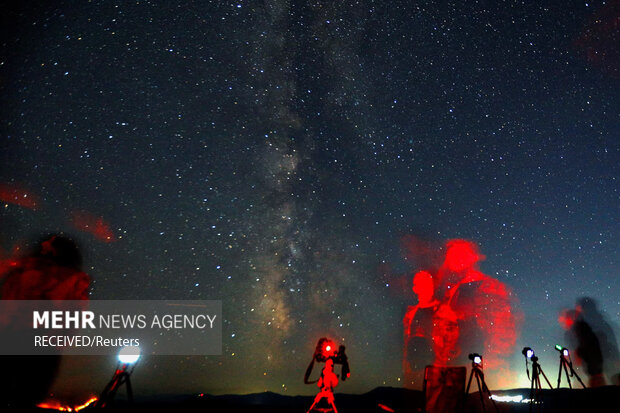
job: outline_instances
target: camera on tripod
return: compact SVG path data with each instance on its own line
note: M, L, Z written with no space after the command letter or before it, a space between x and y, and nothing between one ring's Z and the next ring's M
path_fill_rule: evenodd
M482 367L482 357L480 354L476 353L472 353L468 355L469 360L471 360L473 364L479 367Z
M526 358L526 362L527 360L527 359L531 359L533 361L537 361L537 357L535 355L534 350L529 347L524 347L522 351L522 353Z
M318 342L315 350L314 357L315 361L320 362L326 362L329 358L333 360L334 364L338 364L343 365L347 364L347 358L344 345L337 346L333 340L326 338L321 338Z
M324 337L319 339L317 344L311 361L304 375L304 384L317 383L320 391L315 398L313 403L308 411L310 413L321 400L326 399L331 408L326 410L317 408L316 410L338 412L334 403L334 397L333 390L338 384L338 376L334 370L336 364L341 364L341 378L344 382L350 375L350 371L344 345L337 346L333 340ZM309 380L315 362L321 362L325 363L319 379L314 381Z
M341 374L343 382L350 377L350 370L347 356L345 352L345 346L343 345L337 346L333 340L323 337L317 343L312 360L306 371L304 378L304 383L310 384L309 378L315 362L325 362L330 359L333 361L334 365L338 364L342 366Z

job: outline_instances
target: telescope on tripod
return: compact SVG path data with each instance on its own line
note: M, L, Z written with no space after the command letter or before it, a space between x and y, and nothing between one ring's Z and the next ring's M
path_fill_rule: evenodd
M574 369L572 363L569 350L559 345L555 345L555 349L560 352L560 363L557 384L557 388L559 388L561 383L562 376L562 372L566 373L565 374L568 385L572 390L571 377L576 377L580 384L585 388L587 387L585 385Z
M475 376L480 396L480 400L482 405L482 411L486 413L486 410L483 396L483 392L486 393L491 400L494 406L496 412L499 413L498 407L492 397L492 395L484 379L483 366L483 360L481 355L477 353L471 353L468 357L472 362L472 368L465 393L466 395L469 394L470 387L473 379Z
M104 389L101 395L93 407L98 408L103 408L109 405L115 397L117 392L123 384L126 388L128 401L133 403L133 394L130 377L140 356L140 348L128 346L121 349L118 356L118 363L113 377Z
M530 391L530 413L531 413L534 404L540 405L539 395L542 389L540 377L542 375L551 390L553 387L538 362L538 358L532 348L528 347L523 347L522 354L524 355L526 363L526 370L528 378L531 382ZM530 376L528 360L532 362L532 375Z

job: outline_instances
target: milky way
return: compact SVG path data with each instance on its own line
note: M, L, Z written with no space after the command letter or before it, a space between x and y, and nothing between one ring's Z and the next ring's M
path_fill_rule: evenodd
M558 363L553 345L563 337L556 315L582 295L593 297L616 328L620 315L617 263L618 197L618 58L612 42L617 30L606 16L618 14L617 2L523 4L513 1L470 4L406 1L307 2L278 0L267 2L59 2L8 6L2 16L0 189L3 257L17 253L43 233L62 232L76 238L83 252L86 272L92 277L91 299L222 299L225 320L222 356L144 359L134 375L136 393L277 391L295 394L315 392L301 381L317 340L326 335L347 346L353 376L337 390L358 393L381 385L401 386L402 318L408 305L416 302L410 288L412 274L436 260L446 239L462 238L474 241L486 257L480 269L511 288L524 314L523 332L508 359L514 371L514 385L527 385L520 348L531 345L550 367ZM108 379L114 361L101 358L67 360L57 385L59 394L97 394ZM406 247L413 238L428 248L427 256L413 255Z

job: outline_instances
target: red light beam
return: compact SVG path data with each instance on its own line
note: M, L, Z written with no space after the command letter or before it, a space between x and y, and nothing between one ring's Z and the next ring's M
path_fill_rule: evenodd
M17 186L4 184L0 184L0 201L4 202L8 204L12 204L33 210L38 210L40 202L38 197L30 192L24 189Z
M86 232L91 234L100 241L107 243L113 242L117 240L108 223L102 218L88 212L82 211L75 211L72 215L72 223L75 228L81 231Z

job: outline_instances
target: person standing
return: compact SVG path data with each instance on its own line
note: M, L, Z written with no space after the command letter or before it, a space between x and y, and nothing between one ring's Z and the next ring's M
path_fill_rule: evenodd
M439 301L435 298L433 277L429 272L419 271L413 278L412 290L418 299L418 304L408 307L403 320L404 335L403 354L403 371L406 387L415 388L421 388L425 367L434 361L433 342L433 332L434 318L439 306Z

